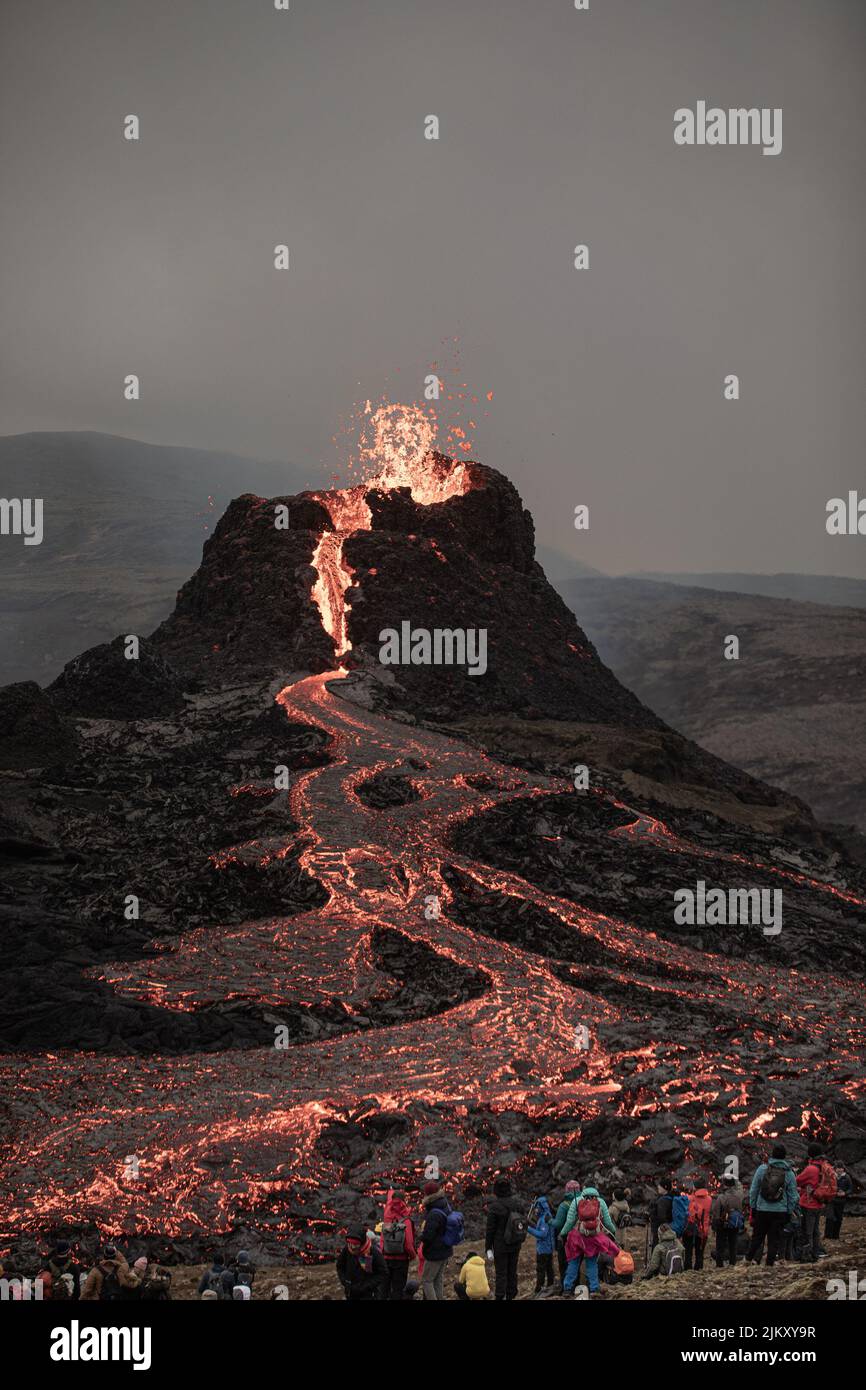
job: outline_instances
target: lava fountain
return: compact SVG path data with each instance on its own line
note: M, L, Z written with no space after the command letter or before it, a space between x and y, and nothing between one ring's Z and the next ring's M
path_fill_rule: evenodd
M352 649L348 634L348 616L351 610L345 596L355 577L344 556L344 543L353 533L370 529L373 521L366 494L373 489L382 492L408 487L414 502L427 506L467 493L471 485L468 465L432 451L436 433L435 421L418 405L386 404L370 414L359 443L358 461L368 481L354 487L313 494L327 509L333 529L323 531L311 560L317 576L311 593L321 615L322 625L334 641L337 657L341 658Z

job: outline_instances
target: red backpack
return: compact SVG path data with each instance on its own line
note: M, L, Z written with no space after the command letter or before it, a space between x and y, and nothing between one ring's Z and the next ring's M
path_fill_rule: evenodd
M581 1234L590 1235L598 1233L600 1224L600 1206L599 1199L595 1197L584 1197L579 1201L577 1210L578 1228Z
M837 1181L834 1168L825 1158L817 1161L819 1176L818 1182L813 1190L815 1198L824 1204L833 1200L837 1194Z

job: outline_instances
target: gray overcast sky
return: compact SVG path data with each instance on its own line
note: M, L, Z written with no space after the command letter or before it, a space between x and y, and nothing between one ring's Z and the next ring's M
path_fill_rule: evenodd
M0 431L91 429L309 464L311 480L325 480L336 462L331 438L359 398L414 397L443 341L458 337L464 380L495 397L472 454L509 474L535 515L541 541L604 569L778 569L866 575L866 537L828 538L823 525L827 498L866 484L863 456L865 4L857 0L595 0L586 14L561 0L297 0L282 14L267 0L3 0L0 18L3 327ZM673 110L702 100L721 106L783 107L783 151L774 159L753 148L676 148ZM139 372L144 399L123 402L122 378ZM739 373L743 399L724 402L723 376ZM273 270L273 245L290 244L291 270ZM121 138L127 112L142 120L138 145ZM590 244L590 271L573 270L573 245ZM590 532L573 531L573 507L590 504ZM440 141L423 139L425 115L441 118Z

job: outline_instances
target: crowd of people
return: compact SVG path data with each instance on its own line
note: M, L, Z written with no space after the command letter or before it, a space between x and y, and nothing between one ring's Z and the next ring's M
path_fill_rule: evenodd
M614 1186L607 1201L593 1182L568 1181L555 1204L546 1192L522 1198L504 1175L495 1182L487 1206L483 1251L459 1252L467 1240L463 1214L452 1207L444 1183L429 1180L418 1197L416 1214L405 1191L389 1190L379 1222L350 1224L336 1259L336 1274L346 1300L440 1300L452 1294L462 1301L513 1300L518 1296L518 1264L527 1239L535 1243L535 1297L605 1295L608 1285L637 1278L634 1255L626 1246L624 1233L633 1225L629 1188ZM825 1256L823 1240L838 1240L852 1181L841 1164L832 1165L819 1144L812 1144L797 1171L780 1143L756 1169L747 1190L731 1175L714 1182L697 1176L689 1180L660 1179L648 1212L643 1280L702 1270L711 1236L716 1267L745 1262L818 1261ZM171 1299L171 1270L142 1254L130 1263L114 1243L105 1243L96 1262L84 1265L67 1241L57 1241L48 1252L38 1275L43 1299L95 1301ZM217 1256L201 1276L196 1293L201 1300L247 1301L252 1298L256 1269L247 1251L230 1260ZM11 1297L27 1297L25 1280L6 1278ZM289 1299L287 1286L279 1285L267 1294L272 1299Z
M610 1283L631 1283L636 1276L634 1255L625 1245L624 1233L632 1224L629 1188L614 1186L608 1202L595 1185L571 1179L554 1207L548 1194L537 1194L527 1205L504 1176L496 1181L487 1208L484 1251L458 1255L465 1236L462 1213L453 1209L442 1184L430 1181L424 1187L416 1219L404 1192L389 1190L380 1222L371 1228L363 1222L349 1227L335 1268L347 1300L442 1299L454 1259L453 1292L462 1301L511 1300L518 1296L518 1267L525 1240L535 1240L535 1297L576 1296L582 1269L587 1283L578 1294L604 1296ZM702 1271L711 1235L713 1261L718 1268L743 1261L771 1266L784 1260L817 1261L826 1255L821 1239L822 1214L825 1240L838 1239L852 1183L842 1164L831 1164L820 1145L813 1144L796 1172L782 1144L775 1144L767 1161L757 1166L747 1190L731 1175L712 1183L699 1176L689 1180L664 1179L658 1182L646 1226L646 1258L641 1280ZM417 1259L417 1277L409 1276Z

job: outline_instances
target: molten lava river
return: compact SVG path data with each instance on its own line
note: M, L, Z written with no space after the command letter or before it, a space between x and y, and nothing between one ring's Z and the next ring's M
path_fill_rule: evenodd
M8 1084L34 1098L38 1122L3 1158L2 1228L9 1232L94 1220L105 1230L199 1236L244 1224L279 1232L301 1254L314 1249L310 1233L340 1224L328 1195L347 1179L341 1159L319 1141L324 1131L349 1117L399 1112L395 1161L368 1180L367 1190L377 1197L390 1180L417 1177L429 1155L440 1153L451 1183L489 1179L504 1146L484 1143L476 1116L514 1112L523 1124L518 1169L566 1147L606 1108L639 1124L642 1115L695 1103L723 1105L741 1134L767 1134L774 1118L755 1086L755 1061L743 1062L727 1037L762 1034L771 1040L806 1036L823 1049L822 1080L844 1091L862 1034L862 1001L854 985L826 974L812 978L768 965L724 959L667 942L625 921L599 915L454 850L454 831L498 803L572 791L568 782L504 766L464 742L370 713L340 696L343 667L289 684L277 697L288 718L328 732L330 762L299 774L289 799L300 833L285 834L281 848L239 845L222 857L293 853L326 890L327 904L303 915L188 931L156 958L117 964L103 975L115 990L168 1009L195 1010L230 997L266 1005L278 1024L281 1007L338 1001L357 1016L398 987L375 963L370 933L388 927L484 978L482 992L450 1009L405 1023L277 1049L265 1030L262 1049L152 1058L62 1053L15 1059L5 1070ZM448 914L454 898L443 871L453 869L481 890L510 899L515 913L538 908L604 955L613 1002L565 982L543 956L468 929ZM347 649L343 539L365 520L358 490L322 496L347 508L318 546L316 598L339 654ZM612 1052L597 1039L598 1026L627 1022L634 1038L655 995L678 1001L685 1013L699 995L704 1016L717 1019L698 1045L684 1044L675 1032ZM377 811L357 795L360 782L410 761L417 800ZM659 854L691 851L662 825L635 812L633 822L618 832L656 841ZM634 1077L672 1062L678 1079L635 1088ZM712 1121L707 1117L696 1137L712 1141ZM592 1041L586 1051L575 1040L583 1027Z

